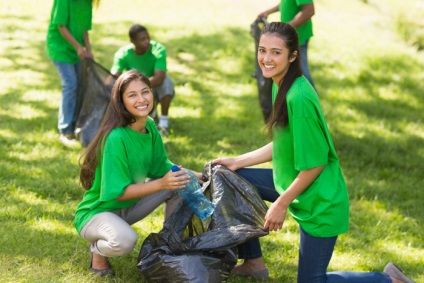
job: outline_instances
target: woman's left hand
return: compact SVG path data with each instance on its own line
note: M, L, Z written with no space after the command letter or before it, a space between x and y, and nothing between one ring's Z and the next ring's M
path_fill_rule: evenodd
M274 202L270 207L267 212L265 216L265 220L264 229L267 230L272 231L276 231L282 229L285 219L287 211L287 207L281 205L276 202Z

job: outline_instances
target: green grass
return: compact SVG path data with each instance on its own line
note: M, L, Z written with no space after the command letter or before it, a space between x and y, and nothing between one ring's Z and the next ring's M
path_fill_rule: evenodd
M341 162L348 186L351 202L350 232L340 235L329 270L381 271L389 260L397 263L417 282L424 282L423 266L424 242L422 230L424 223L423 199L424 141L423 111L424 105L424 55L398 35L393 15L395 0L388 6L376 1L338 0L320 0L316 2L315 35L310 44L311 69ZM136 267L138 253L144 237L161 229L162 209L133 226L139 235L138 245L129 256L111 259L118 275L113 279L97 279L88 272L89 261L86 242L78 236L72 224L74 211L84 192L78 184L78 159L83 147L66 148L59 142L56 127L60 88L58 75L45 55L45 36L51 1L16 0L0 5L0 191L0 225L2 229L0 240L1 282L142 282L142 277ZM258 12L275 5L275 1L234 1L214 0L207 4L194 0L171 1L121 1L103 0L94 14L93 30L90 34L96 60L109 69L115 50L128 42L127 31L132 22L144 23L150 30L153 37L168 47L169 73L175 81L177 94L170 111L173 134L164 140L171 160L186 167L200 171L209 160L224 155L233 156L259 147L270 140L265 132L256 92L256 81L250 76L254 70L254 45L248 29ZM264 255L271 273L270 282L295 282L297 266L298 226L289 216L284 228L262 239ZM231 277L229 282L246 282ZM269 20L279 19L276 13Z

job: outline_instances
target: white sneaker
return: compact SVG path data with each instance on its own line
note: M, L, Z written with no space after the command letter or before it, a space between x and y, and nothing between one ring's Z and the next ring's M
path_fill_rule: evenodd
M75 140L75 136L72 134L61 134L59 138L59 139L64 145L69 146L74 146L78 144L79 143Z

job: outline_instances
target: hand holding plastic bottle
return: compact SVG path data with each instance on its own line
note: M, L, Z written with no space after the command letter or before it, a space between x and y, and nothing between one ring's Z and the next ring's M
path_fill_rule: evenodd
M182 189L186 187L186 186L190 181L190 177L185 170L177 171L173 171L171 170L166 174L162 177L164 186L165 189L170 190ZM177 168L181 168L181 166L177 166Z
M174 165L171 170L174 172L184 172L184 176L189 176L190 180L184 188L178 190L178 192L183 199L188 205L195 215L202 220L212 215L214 211L215 207L211 202L211 201L204 196L202 188L198 181L198 177L194 173L189 170L180 171L182 167Z

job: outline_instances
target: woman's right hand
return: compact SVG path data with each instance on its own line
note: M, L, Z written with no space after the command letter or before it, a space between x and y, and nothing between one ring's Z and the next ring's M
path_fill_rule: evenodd
M187 171L183 170L178 171L173 173L171 169L169 172L164 175L161 179L162 179L162 187L166 190L172 190L183 189L189 181L190 180L190 176L189 176Z
M236 164L236 162L235 158L223 157L221 157L211 161L213 165L214 164L218 164L223 165L227 167L231 170L234 171L238 169L239 169Z

